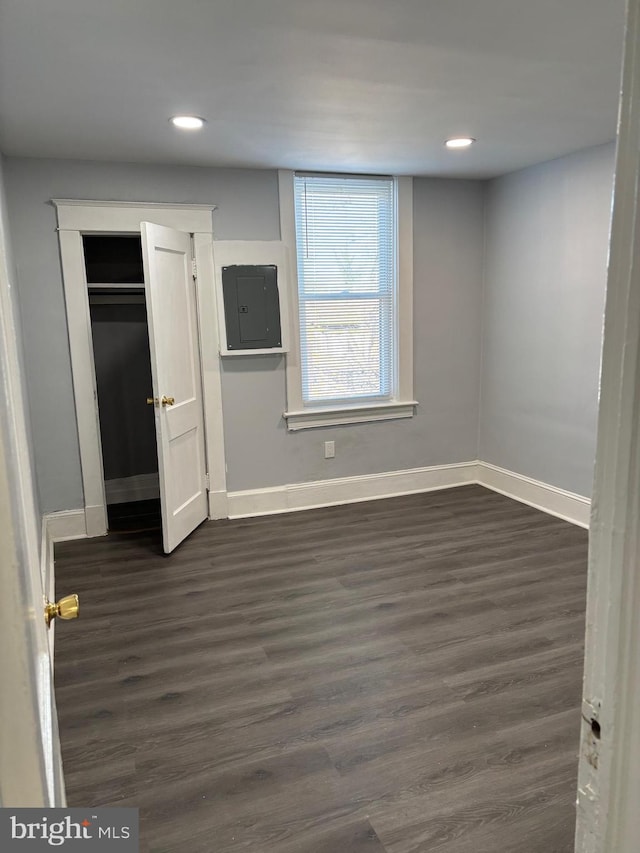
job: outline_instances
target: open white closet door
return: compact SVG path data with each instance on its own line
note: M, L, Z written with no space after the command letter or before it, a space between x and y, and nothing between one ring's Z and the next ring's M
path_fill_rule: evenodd
M147 222L141 222L141 229L157 441L164 550L168 554L207 517L206 468L204 438L202 389L195 286L192 269L191 238L189 234Z

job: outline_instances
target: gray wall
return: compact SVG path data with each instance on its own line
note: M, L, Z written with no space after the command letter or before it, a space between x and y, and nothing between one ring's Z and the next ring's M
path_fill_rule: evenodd
M593 148L492 181L488 187L486 219L485 295L483 317L483 355L480 418L479 459L589 497L595 451L599 369L615 148L611 144Z
M481 182L419 179L414 182L415 281L414 332L415 394L421 405L415 419L287 433L282 417L285 406L284 358L275 356L223 360L223 394L229 490L254 488L333 477L371 473L475 459L477 448L484 186ZM166 167L8 158L6 168L7 193L16 255L26 351L26 368L41 505L44 512L81 507L82 490L62 284L52 197L207 203L219 206L214 216L215 236L220 239L279 239L279 214L276 172L270 171ZM336 441L336 459L323 460L323 441L329 437Z
M5 173L8 202L16 260L25 347L25 362L35 455L36 474L42 512L77 508L83 505L83 496L63 290L54 209L49 200L54 197L87 198L114 200L217 203L221 209L214 219L218 238L278 239L279 225L276 175L272 172L151 167L97 163L6 158Z
M414 180L414 394L420 405L413 419L287 433L281 417L286 405L283 357L236 358L225 361L223 396L226 430L233 412L232 429L225 434L231 490L412 468L474 459L476 454L480 332L483 186L478 182L418 179ZM323 441L336 440L336 459L323 459Z
M27 399L27 391L25 377L24 352L22 340L20 309L16 284L17 280L14 255L12 245L4 177L5 167L5 158L0 155L0 241L5 257L10 290L12 320L16 337L18 360L23 381L22 386L22 395L24 402L24 410L23 415L33 477L28 484L23 484L28 491L28 499L37 520L40 516L39 503L35 478L35 457Z

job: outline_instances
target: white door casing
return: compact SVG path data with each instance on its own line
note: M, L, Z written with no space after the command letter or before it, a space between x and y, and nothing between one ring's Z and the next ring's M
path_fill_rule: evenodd
M202 360L207 469L209 474L209 518L227 518L226 474L217 312L213 255L212 205L141 202L112 202L99 200L53 199L57 214L63 278L69 335L71 363L83 485L86 533L89 537L103 535L107 530L99 420L96 401L91 326L82 240L83 233L140 233L140 222L151 220L159 224L193 234L194 253L198 268L197 295L199 314L200 353Z
M202 385L198 336L197 304L192 264L191 239L189 234L148 222L141 222L141 231L153 388L158 455L164 551L168 554L207 517L207 500Z
M579 769L576 853L636 853L640 836L640 652L640 432L640 242L638 234L640 210L640 0L629 0L615 179L613 214L606 302L597 447L590 534L586 645Z

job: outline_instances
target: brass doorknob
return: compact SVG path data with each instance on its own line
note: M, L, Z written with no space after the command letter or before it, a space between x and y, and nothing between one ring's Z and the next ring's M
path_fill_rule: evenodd
M146 400L147 405L153 405L157 403L158 402L157 398L151 397L147 397Z
M175 402L175 398L171 397L163 396L161 400L162 407L163 406L173 406Z
M47 626L50 626L52 620L57 617L63 620L71 620L79 617L79 597L75 593L64 597L55 603L46 602L45 607L45 619Z

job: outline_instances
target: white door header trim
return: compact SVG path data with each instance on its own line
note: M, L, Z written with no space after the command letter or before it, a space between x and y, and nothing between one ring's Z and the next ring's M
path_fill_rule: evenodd
M57 210L58 229L85 232L140 232L140 223L150 219L156 223L190 233L213 233L212 213L216 205L162 203L156 202L123 202L71 199L50 199Z

